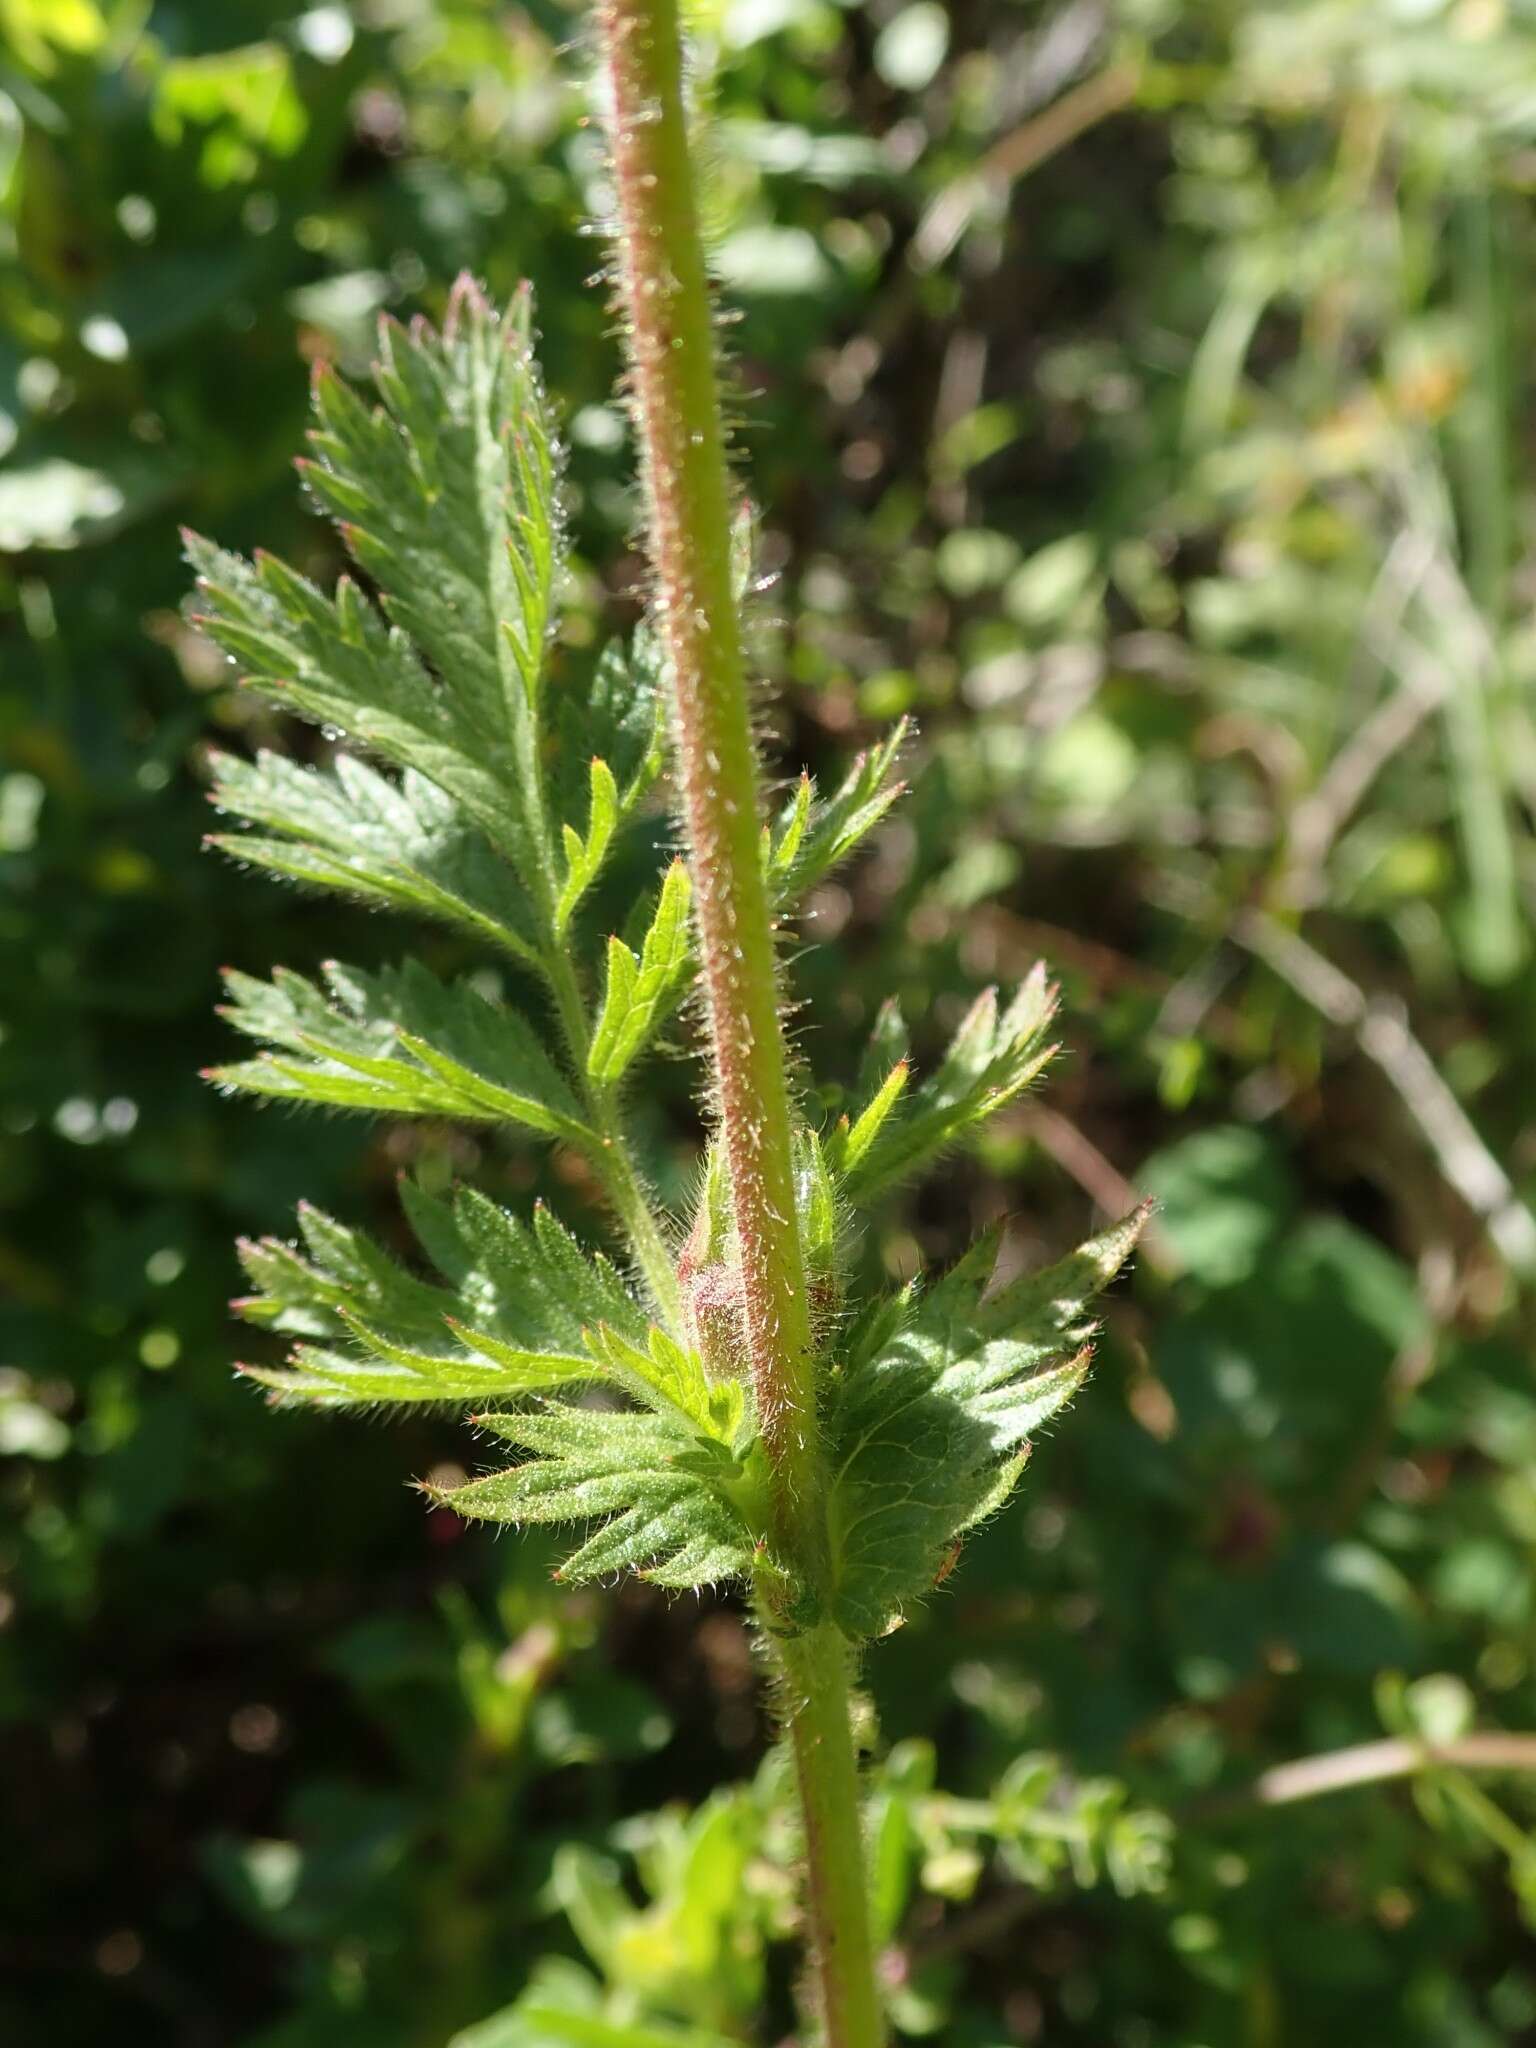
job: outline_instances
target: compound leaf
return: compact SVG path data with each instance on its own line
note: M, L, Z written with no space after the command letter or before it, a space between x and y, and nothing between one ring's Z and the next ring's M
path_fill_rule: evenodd
M932 1078L910 1089L898 1060L845 1134L834 1132L828 1160L843 1174L843 1192L852 1202L866 1201L913 1172L1016 1099L1041 1072L1056 1050L1045 1038L1056 1009L1057 990L1048 982L1042 962L1031 971L1006 1009L999 1012L995 991L987 990L973 1004ZM895 1033L882 1013L883 1036L894 1043Z
M588 1054L588 1071L593 1079L608 1086L619 1079L679 1000L693 968L688 916L691 891L687 869L681 860L675 860L664 879L639 958L617 936L609 940L607 978L604 999Z
M326 888L451 924L531 965L538 963L537 932L518 908L527 899L489 838L440 787L410 768L395 782L349 754L339 755L329 771L305 767L264 750L251 762L225 754L214 756L213 800L219 809L268 830L215 835L211 843L234 858L309 886Z
M415 961L373 975L330 963L324 971L329 994L289 970L277 970L269 984L233 971L225 977L233 1001L223 1012L237 1029L281 1050L213 1071L212 1078L233 1088L268 1096L399 1113L514 1120L543 1133L579 1142L591 1140L573 1094L532 1027L515 1012L466 983L445 985Z
M817 800L810 779L803 777L794 795L766 837L765 858L770 889L781 907L796 904L858 845L900 798L906 785L892 779L892 770L910 729L906 720L900 720L880 746L858 754L843 782L830 798Z
M244 1368L285 1396L329 1402L478 1401L613 1375L583 1341L584 1331L598 1321L619 1340L646 1337L647 1320L606 1258L586 1252L541 1204L529 1228L473 1188L441 1199L406 1181L401 1194L415 1233L441 1275L441 1284L414 1276L365 1236L306 1204L299 1211L304 1250L269 1239L241 1244L241 1258L257 1292L235 1303L245 1321L302 1338L288 1371Z
M532 1412L482 1416L483 1426L530 1456L522 1462L432 1497L464 1516L516 1524L592 1521L599 1525L562 1565L561 1576L572 1581L592 1580L627 1569L663 1585L686 1588L750 1577L755 1538L741 1511L701 1465L692 1435L682 1420L659 1414L599 1413L548 1401Z
M1065 1406L1085 1378L1092 1332L1088 1306L1129 1254L1147 1213L1144 1207L1044 1273L984 1295L997 1247L989 1237L893 1326L887 1318L878 1348L850 1361L835 1396L828 1424L837 1582L832 1611L845 1632L856 1637L878 1634L940 1577L965 1531L1003 1502L1021 1471L1032 1434Z
M331 597L270 555L248 563L189 534L186 545L204 604L195 621L246 671L245 681L298 714L339 731L397 766L416 769L465 809L516 867L549 921L554 909L541 797L538 701L564 547L556 491L560 459L531 353L531 315L526 293L500 319L471 281L461 278L452 291L441 334L418 321L409 332L384 322L375 381L382 404L371 408L326 364L316 369L311 460L301 466L313 495L336 517L349 552L379 590L379 609L345 576Z

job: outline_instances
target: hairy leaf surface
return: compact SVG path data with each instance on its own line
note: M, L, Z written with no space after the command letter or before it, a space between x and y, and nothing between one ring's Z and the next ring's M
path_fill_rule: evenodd
M446 985L415 961L373 975L330 963L324 971L329 994L289 970L277 970L269 984L233 971L225 977L233 1001L224 1012L237 1029L280 1050L214 1070L214 1078L235 1089L275 1097L395 1113L513 1120L547 1135L581 1141L590 1138L572 1091L531 1026L516 1013L465 983Z
M908 1061L898 1057L852 1122L846 1118L832 1131L827 1147L829 1166L841 1175L844 1193L852 1202L866 1201L913 1172L1012 1102L1037 1078L1057 1049L1045 1039L1056 1008L1057 994L1039 963L1000 1012L995 991L987 990L971 1007L934 1075L914 1088L908 1085ZM896 1043L899 1020L883 1013L879 1029L887 1043Z
M326 364L316 370L313 459L302 466L312 494L336 517L348 550L379 591L382 614L346 576L330 598L287 566L266 555L249 564L191 535L186 544L205 604L198 623L247 671L246 681L309 719L334 727L400 767L413 767L462 804L515 865L548 912L554 907L538 747L538 699L564 548L556 494L560 458L531 353L530 309L525 295L500 319L472 283L462 278L451 295L443 331L384 323L375 381L382 404L371 408Z
M488 837L441 788L411 768L395 781L343 753L329 771L304 767L265 750L250 762L225 754L215 756L213 799L220 809L282 836L270 837L256 831L216 835L212 842L228 855L304 884L338 891L449 923L531 964L537 959L538 932L527 914L526 894Z
M833 1525L838 1577L833 1613L852 1636L877 1635L940 1576L959 1537L1006 1498L1027 1456L1030 1436L1069 1401L1086 1375L1090 1304L1128 1256L1146 1215L1141 1209L1047 1271L985 1297L997 1241L987 1238L919 1302L866 1332L835 1392L827 1429L834 1476Z
M690 887L686 866L675 860L666 874L639 958L617 936L609 940L605 993L588 1056L588 1072L598 1081L609 1085L618 1079L680 1000L692 974L693 960L688 923Z
M802 777L795 794L766 838L765 855L770 887L781 906L796 904L858 845L900 799L906 785L893 779L893 768L910 731L906 720L900 720L880 746L857 755L840 787L827 799L817 799L810 777Z
M330 1402L466 1401L522 1393L566 1382L611 1377L585 1338L600 1323L617 1341L645 1341L648 1322L608 1260L585 1251L542 1204L527 1226L473 1188L440 1199L405 1181L401 1194L415 1233L441 1276L437 1282L417 1278L365 1236L306 1204L299 1211L304 1251L272 1239L242 1243L240 1256L257 1292L236 1304L246 1321L303 1338L288 1372L246 1369L287 1396Z
M437 1197L407 1182L401 1199L431 1274L314 1209L300 1212L301 1243L242 1247L255 1291L238 1306L248 1321L294 1340L287 1367L252 1369L282 1398L323 1404L475 1403L518 1460L443 1497L460 1513L501 1521L587 1523L566 1575L586 1579L633 1569L671 1587L747 1580L772 1624L794 1629L824 1610L820 1567L802 1585L765 1543L767 1476L740 1330L740 1254L718 1147L692 1236L669 1273L666 1222L651 1211L619 1117L625 1078L680 1004L697 967L684 862L616 907L615 849L661 769L666 656L649 629L591 662L555 635L564 559L558 447L533 358L527 294L501 316L461 278L441 329L384 323L371 398L320 366L306 480L357 568L328 592L266 554L250 562L189 536L207 633L273 702L325 728L335 756L320 766L219 757L215 801L244 826L215 843L275 875L437 921L542 977L561 1043L473 980L447 984L422 966L229 977L230 1021L263 1050L214 1074L229 1087L284 1100L519 1126L578 1148L635 1249L667 1328L655 1327L616 1268L585 1250L543 1207L525 1224L473 1190ZM851 1637L875 1633L935 1581L965 1530L1007 1496L1038 1427L1070 1397L1086 1368L1089 1302L1130 1250L1137 1218L1045 1273L988 1291L996 1245L982 1244L931 1290L845 1307L847 1214L1014 1100L1044 1065L1054 994L1038 969L1003 1010L991 992L975 1003L934 1074L917 1075L895 1009L882 1012L853 1110L829 1131L795 1134L793 1172L832 1482L833 1614ZM760 841L773 912L786 915L880 823L900 794L901 723L824 798L804 776ZM750 521L734 539L738 585L750 583ZM589 905L601 902L620 927L599 949Z
M602 1578L627 1568L663 1586L686 1588L749 1578L754 1548L751 1529L720 1483L732 1470L723 1456L713 1465L683 1420L669 1414L596 1412L547 1401L535 1412L488 1415L480 1419L497 1437L530 1454L524 1462L434 1497L464 1516L517 1524L592 1521L599 1525L563 1564L561 1576L576 1581Z

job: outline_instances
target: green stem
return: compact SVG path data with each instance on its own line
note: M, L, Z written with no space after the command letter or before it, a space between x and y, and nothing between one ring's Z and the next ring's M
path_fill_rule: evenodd
M869 1920L855 1748L850 1719L850 1646L832 1624L825 1624L779 1644L785 1718L794 1753L806 1844L809 1921L827 2041L839 2048L876 2048L886 2039Z
M762 808L732 561L732 503L720 413L712 316L684 107L678 0L598 0L618 215L618 249L637 426L644 466L656 604L672 675L676 744L719 1110L741 1263L743 1303L762 1440L770 1471L770 1537L778 1557L812 1593L825 1593L830 1574L824 1474L818 1432L812 1332L796 1204L792 1126L771 914L759 856ZM805 1825L810 1925L828 2048L879 2048L885 2035L874 1971L861 1836L857 1762L851 1729L849 1647L832 1624L779 1643L786 1724L795 1753Z
M529 714L516 721L515 736L532 855L531 879L545 935L540 964L552 996L578 1089L597 1140L585 1153L627 1235L659 1316L675 1335L681 1327L680 1295L674 1264L659 1223L630 1156L611 1096L591 1080L586 1068L591 1036L589 1013L571 953L559 929L557 910L561 886L549 823L544 765L537 742L537 720ZM522 684L505 644L501 653L508 696L521 703Z
M677 749L716 1078L740 1249L747 1330L764 1441L776 1480L776 1541L815 1583L824 1579L824 1538L814 1533L819 1487L810 1318L795 1200L789 1103L771 920L759 853L762 807L732 569L732 509L719 408L711 308L681 89L681 53L676 0L599 0L610 93L610 139L619 206L619 253L636 410L649 503L650 544L658 613L672 671Z
M588 1155L625 1230L662 1322L674 1337L682 1334L681 1298L674 1262L650 1202L634 1166L610 1104L592 1091L589 1095L598 1125L599 1149Z
M588 1077L586 1065L590 1034L588 1014L570 955L554 945L545 955L545 972L553 994L582 1099L598 1141L585 1153L624 1229L661 1320L675 1337L681 1330L681 1299L674 1261L659 1222L632 1160L610 1092L602 1089Z

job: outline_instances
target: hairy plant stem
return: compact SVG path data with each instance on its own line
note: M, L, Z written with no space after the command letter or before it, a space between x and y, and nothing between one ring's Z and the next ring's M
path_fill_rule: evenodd
M588 1156L626 1232L661 1321L675 1338L682 1335L681 1298L674 1263L643 1185L620 1132L619 1122L609 1096L595 1093L591 1096L598 1125L598 1145Z
M681 90L681 54L675 0L599 0L611 101L611 148L619 205L619 252L635 402L649 504L650 545L660 624L672 672L677 748L716 1079L740 1250L747 1330L764 1440L778 1484L783 1525L776 1533L785 1556L816 1583L824 1576L824 1538L813 1531L819 1490L810 1315L796 1212L788 1093L769 902L760 864L761 805L745 668L732 576L732 511L718 398L712 317Z
M598 0L618 215L618 251L659 618L672 676L678 761L717 1093L741 1263L744 1313L762 1437L771 1473L770 1541L782 1564L812 1593L824 1593L830 1575L824 1477L818 1434L812 1331L795 1196L792 1126L770 909L760 859L762 804L732 566L732 518L709 291L683 100L681 40L676 0ZM849 1648L829 1622L778 1644L785 1715L795 1752L805 1824L810 1924L829 2048L878 2048L885 2037L873 1970L850 1705Z
M869 1919L856 1756L849 1711L851 1648L833 1624L825 1623L779 1645L785 1713L794 1753L806 1847L809 1924L812 1934L827 2042L839 2048L869 2048L885 2039Z

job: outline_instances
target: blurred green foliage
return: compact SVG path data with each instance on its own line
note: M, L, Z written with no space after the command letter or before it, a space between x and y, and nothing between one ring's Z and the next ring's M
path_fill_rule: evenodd
M978 987L1047 954L1067 985L1068 1077L870 1235L863 1255L902 1274L1011 1212L1021 1257L1061 1248L1132 1185L1160 1193L1163 1217L1070 1428L1037 1449L1028 1510L985 1531L931 1606L883 1648L869 1710L877 1906L896 2025L961 2047L1266 2048L1289 2041L1493 2048L1536 2029L1536 1807L1525 1779L1451 1767L1275 1804L1273 1767L1393 1737L1406 1746L1536 1728L1536 1391L1529 1346L1536 1190L1531 395L1536 16L1524 0L708 1L696 10L712 121L712 222L739 372L742 466L764 518L760 658L784 691L785 761L822 763L867 725L916 714L918 786L860 868L816 898L796 967L811 1076L897 992L938 1044ZM537 285L544 357L570 427L578 641L634 616L631 465L594 220L605 207L579 14L479 0L0 0L0 1715L0 2033L21 2045L107 2040L179 2048L494 2048L780 2040L791 2022L794 1844L739 1614L631 1589L610 1606L552 1593L548 1552L423 1512L398 1473L475 1469L475 1443L431 1417L378 1433L261 1412L228 1375L234 1234L285 1229L298 1192L376 1222L397 1168L561 1198L566 1168L443 1127L385 1135L217 1100L194 1077L231 1047L209 1012L218 963L299 968L382 941L364 919L198 858L209 737L240 751L272 731L179 621L178 520L335 570L293 484L310 360L365 361L378 309L438 308L455 270ZM656 1170L681 1189L697 1147L683 1060L652 1106Z

